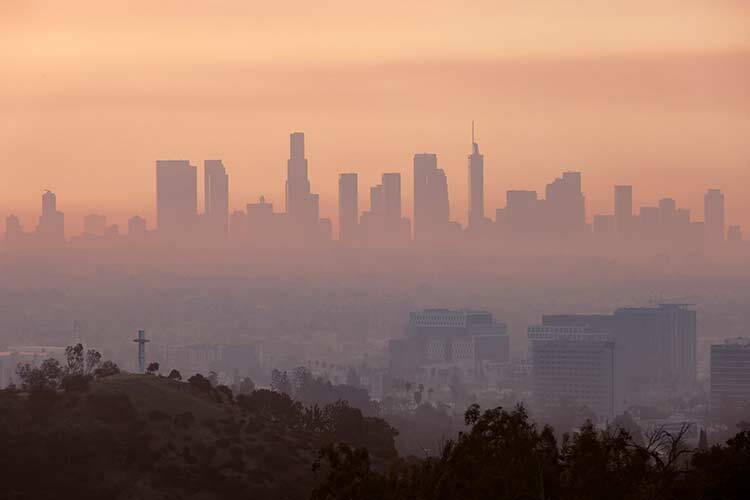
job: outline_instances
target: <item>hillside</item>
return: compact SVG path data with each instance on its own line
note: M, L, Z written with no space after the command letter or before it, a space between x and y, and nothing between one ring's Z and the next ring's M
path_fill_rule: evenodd
M156 376L120 374L92 381L88 388L78 391L0 392L0 467L6 479L0 483L0 497L46 499L74 496L78 499L96 498L129 499L178 499L259 498L294 499L307 497L315 482L312 465L325 438L321 433L307 430L263 406L253 409L251 404L237 404L227 391L200 388L190 384Z

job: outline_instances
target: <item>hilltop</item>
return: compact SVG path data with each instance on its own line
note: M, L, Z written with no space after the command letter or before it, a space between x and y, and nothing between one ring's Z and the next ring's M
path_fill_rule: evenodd
M236 399L227 388L183 382L152 375L119 374L92 380L87 387L71 391L0 391L0 468L7 479L0 484L0 497L46 499L74 496L79 499L97 498L128 499L178 499L259 498L294 499L307 497L316 480L312 467L324 443L337 440L336 415L346 415L355 427L351 431L365 436L371 429L380 429L378 419L363 418L360 412L343 404L313 411L307 410L283 394L260 390Z

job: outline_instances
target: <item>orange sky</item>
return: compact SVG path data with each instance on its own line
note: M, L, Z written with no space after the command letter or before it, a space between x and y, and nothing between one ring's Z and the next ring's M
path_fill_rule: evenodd
M702 217L702 193L709 187L721 187L727 195L728 222L750 225L750 32L750 3L742 0L518 1L382 0L374 3L349 1L139 0L101 2L97 0L1 0L0 9L0 216L16 211L28 229L33 226L43 188L55 189L71 230L78 230L84 213L103 212L119 223L138 212L153 222L154 160L223 158L230 174L232 209L265 194L280 208L290 130L306 131L312 188L321 194L323 215L335 217L337 173L358 170L363 195L385 170L404 174L405 208L410 208L412 154L419 151L436 152L449 178L452 217L465 222L470 120L477 120L479 145L485 155L487 214L503 204L506 189L532 188L539 191L564 168L582 170L590 214L611 209L611 184L633 183L637 204L655 204L659 197L670 195Z

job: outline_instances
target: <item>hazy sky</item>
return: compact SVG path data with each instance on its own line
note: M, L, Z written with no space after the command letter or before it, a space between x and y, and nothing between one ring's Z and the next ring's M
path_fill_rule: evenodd
M411 206L411 158L415 152L434 151L449 178L452 218L466 221L466 157L470 149L470 121L477 120L479 146L485 155L487 214L504 205L505 190L529 188L543 192L544 185L565 169L582 170L590 215L611 210L611 185L634 183L636 203L653 205L663 196L673 197L702 217L702 194L710 186L726 191L730 223L750 224L750 2L741 0L517 1L381 0L377 2L337 1L161 0L0 0L0 215L17 212L28 229L33 226L44 188L55 190L70 229L79 229L84 213L104 212L120 223L136 212L153 220L156 159L223 159L230 173L232 208L239 208L263 194L281 208L289 131L306 132L312 189L321 194L322 215L335 217L338 172L360 172L360 207L367 208L369 188L385 170L403 173L406 210Z

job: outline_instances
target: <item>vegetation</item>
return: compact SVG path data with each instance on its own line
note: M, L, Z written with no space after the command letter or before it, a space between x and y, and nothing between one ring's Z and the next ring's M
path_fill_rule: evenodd
M531 420L523 406L482 410L475 403L464 413L463 432L455 433L431 454L400 459L395 449L396 430L382 419L368 414L374 408L361 400L356 385L334 386L300 368L291 374L276 372L274 390L256 389L250 379L236 380L235 391L217 383L216 376L195 374L185 384L174 369L168 377L124 374L98 356L74 345L63 364L49 359L37 367L20 366L22 389L0 390L0 466L4 479L0 484L0 498L54 499L74 490L76 499L261 498L332 500L524 499L591 500L731 499L750 498L750 431L746 427L724 445L685 447L681 432L674 435L661 431L643 434L629 415L624 415L604 430L587 423L574 433L557 436L550 426L539 427ZM422 399L423 387L407 387L404 394L420 393L414 399L416 422L428 422L437 429L451 429L444 412ZM362 408L349 404L340 397L349 394ZM356 384L354 373L347 380Z

